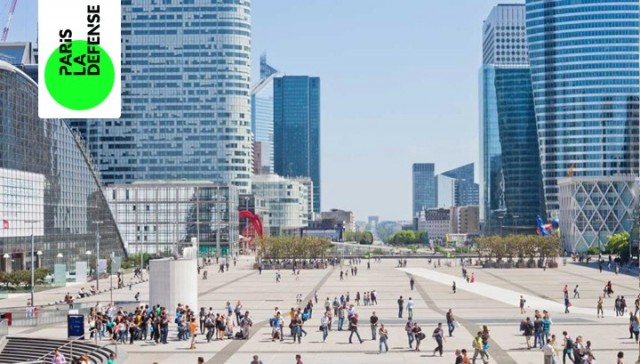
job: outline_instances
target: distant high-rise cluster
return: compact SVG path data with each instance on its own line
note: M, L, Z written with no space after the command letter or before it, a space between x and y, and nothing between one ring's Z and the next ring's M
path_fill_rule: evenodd
M559 218L564 246L568 251L584 251L590 247L603 245L611 234L632 229L639 169L639 99L640 95L639 52L640 5L637 0L565 1L527 0L526 5L512 4L498 5L491 12L483 26L483 65L481 71L480 160L480 219L485 233L534 231L536 214L546 219Z

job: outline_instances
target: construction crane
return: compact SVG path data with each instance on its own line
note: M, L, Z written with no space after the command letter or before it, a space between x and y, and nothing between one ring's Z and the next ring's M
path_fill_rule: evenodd
M14 14L17 2L17 0L12 0L9 10L7 21L2 33L2 36L0 40L2 42L6 42L8 35L9 29L13 14Z

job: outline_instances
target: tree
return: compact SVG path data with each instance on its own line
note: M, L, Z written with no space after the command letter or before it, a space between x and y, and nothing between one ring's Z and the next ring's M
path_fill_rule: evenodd
M629 247L630 237L629 233L625 232L613 234L608 237L607 245L606 246L608 251L614 254L627 256L629 251Z
M277 261L283 259L325 259L328 250L333 246L327 238L311 237L272 236L261 238L257 241L258 255L262 258Z

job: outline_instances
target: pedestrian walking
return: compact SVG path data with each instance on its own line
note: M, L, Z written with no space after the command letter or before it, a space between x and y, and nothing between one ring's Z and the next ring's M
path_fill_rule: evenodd
M414 289L415 281L412 275L410 278L410 288L413 292Z
M397 299L398 309L398 318L402 318L404 306L404 301L403 296L400 296L398 300Z
M380 328L378 333L379 335L379 353L382 353L382 348L384 344L385 349L385 353L389 351L387 340L388 342L388 332L383 323L381 325L380 323Z
M295 359L296 357L296 364L303 364L302 358L300 354L296 354Z
M546 344L540 349L543 351L544 359L544 364L553 364L555 359L554 358L556 354L554 347L551 344L551 340L547 338Z
M521 294L519 301L520 313L521 314L527 313L526 312L525 308L526 298L525 300Z
M597 317L600 318L604 318L603 303L603 296L599 296L597 304Z
M350 317L349 325L350 333L349 339L349 343L352 343L352 338L354 334L355 334L362 345L363 341L360 336L358 330L358 316L359 315L355 314Z
M530 350L531 348L531 344L530 340L532 335L533 335L534 330L534 326L532 322L531 321L530 317L527 317L525 322L524 325L524 335L526 339L527 349Z
M426 336L422 331L421 327L416 323L414 323L412 328L412 332L415 339L416 345L415 351L420 351L420 344L426 337Z
M301 344L302 330L302 320L300 316L301 315L296 314L291 322L293 341L295 343L297 338L298 343Z
M568 295L567 294L564 298L565 314L570 313L569 308L571 305Z
M413 319L413 316L414 302L413 302L411 297L409 297L407 302L407 306L406 306L408 314L408 318L411 320Z
M478 330L476 337L475 337L473 342L474 354L471 360L473 364L474 363L476 362L476 359L479 355L484 364L487 364L489 359L487 354L485 350L484 351L483 336L483 332L479 331Z
M415 341L415 337L413 333L414 323L410 320L409 319L405 325L405 331L407 335L409 347L411 349L413 349L413 342Z
M432 337L436 340L437 344L437 346L433 351L433 356L435 356L438 351L441 357L443 354L443 342L445 342L446 341L442 327L442 323L438 323L437 327L436 328L433 332Z
M624 354L621 350L617 355L617 359L616 364L624 364L624 359L623 361L624 355Z
M455 329L455 321L454 317L452 313L452 309L450 307L448 311L446 314L446 319L448 327L448 331L449 337L452 337L452 334Z
M263 362L259 359L258 355L253 355L253 360L249 363L252 364L263 364Z
M574 358L572 354L575 344L575 343L565 330L562 332L564 340L563 357L563 364L566 364L566 358L568 355L570 362L574 362Z
M376 334L378 323L378 318L376 315L375 310L370 317L370 321L372 340L375 341L376 339Z
M580 298L579 289L579 285L576 285L573 291L574 293L573 298L577 298L576 297L579 299Z
M327 311L322 317L320 327L322 331L323 335L323 343L325 343L328 335L328 331L330 324L330 311Z
M457 282L453 281L452 288L453 293L455 294L456 292L456 283Z

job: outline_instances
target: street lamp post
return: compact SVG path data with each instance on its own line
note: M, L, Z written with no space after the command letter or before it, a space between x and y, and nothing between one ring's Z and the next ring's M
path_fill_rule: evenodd
M515 222L514 233L518 233L519 226L518 225L518 221L519 215L514 215L511 217L513 217Z
M96 273L95 271L96 279L96 290L99 291L99 266L98 268L99 263L100 251L100 237L99 228L103 221L93 221L92 223L96 225L96 262L95 267Z
M248 211L249 211L249 197L247 196L244 197L245 205L245 210ZM245 229L248 233L249 231L249 221L248 217L246 218L245 219ZM247 246L246 240L243 245L244 247L245 252L247 249L246 244ZM254 210L255 212L255 207ZM254 235L255 237L255 234Z
M23 222L31 225L31 247L30 264L31 278L30 301L32 307L36 306L34 305L34 296L35 274L35 269L34 265L35 261L34 235L33 226L38 220L26 220Z

